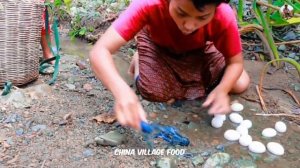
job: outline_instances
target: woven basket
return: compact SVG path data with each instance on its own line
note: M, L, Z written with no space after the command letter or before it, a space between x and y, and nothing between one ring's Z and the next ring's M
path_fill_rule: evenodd
M3 84L7 81L11 81L15 85L22 85L30 82L38 78L39 74L39 57L42 53L40 49L41 31L42 25L43 23L42 18L43 8L44 10L43 3L39 0L0 0L0 87L3 87Z

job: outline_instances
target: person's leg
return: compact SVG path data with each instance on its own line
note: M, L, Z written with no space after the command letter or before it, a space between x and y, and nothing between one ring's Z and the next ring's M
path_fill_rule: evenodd
M49 47L46 39L46 35L42 33L41 38L41 45L43 53L43 57L46 59L52 58L53 56Z
M244 92L249 86L250 84L250 78L246 71L244 69L240 77L234 86L231 91L231 93L236 93L236 94Z
M139 70L138 59L139 57L138 52L135 52L135 53L132 58L129 69L128 70L128 74L134 79L132 80L136 80L139 74Z

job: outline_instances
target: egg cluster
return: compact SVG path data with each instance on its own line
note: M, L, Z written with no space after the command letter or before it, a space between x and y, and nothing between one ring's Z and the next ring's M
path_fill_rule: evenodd
M238 125L235 130L233 129L226 130L224 134L225 139L229 140L230 141L239 141L239 144L243 146L248 147L251 152L258 153L263 153L267 150L271 153L275 155L283 155L284 153L284 149L282 145L276 142L269 142L266 147L262 142L257 141L253 141L253 139L248 130L252 127L252 121L247 119L245 119L241 116L239 112L240 112L244 109L243 105L237 102L236 102L231 105L232 112L233 111L229 116L230 121ZM277 121L274 127L275 128L267 128L262 131L262 136L265 137L269 138L273 137L277 135L277 133L283 133L287 131L287 127L285 123L281 121ZM215 128L220 128L224 125L223 124L226 119L226 115L215 115L211 122L211 125Z

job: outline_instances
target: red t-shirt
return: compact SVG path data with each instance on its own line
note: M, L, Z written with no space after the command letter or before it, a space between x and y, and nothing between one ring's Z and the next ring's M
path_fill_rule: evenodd
M120 35L127 41L132 39L145 25L153 42L160 46L168 48L177 53L182 53L196 49L204 48L206 41L212 41L218 50L227 58L237 55L242 51L241 43L236 20L232 8L227 4L221 4L217 7L215 15L212 21L203 27L199 28L198 32L188 35L183 35L169 14L168 4L168 0L133 0L127 9L120 15L118 19L114 21L113 26Z

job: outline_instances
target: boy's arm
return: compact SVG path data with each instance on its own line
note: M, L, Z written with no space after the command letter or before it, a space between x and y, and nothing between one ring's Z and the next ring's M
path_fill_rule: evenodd
M113 61L112 54L117 51L120 47L126 43L126 39L125 41L112 26L103 34L103 35L99 41L94 46L90 53L90 61L94 72L97 78L101 80L104 85L111 91L115 99L115 110L118 120L121 124L130 126L139 129L141 120L145 120L145 114L140 104L136 95L121 77L118 72Z
M209 94L206 100L203 104L204 108L205 107L211 106L210 107L208 111L209 114L225 114L230 112L231 110L229 104L230 106L230 98L228 94L233 88L243 71L243 60L242 53L240 53L235 56L231 57L229 57L226 61L226 67L225 72L221 81L217 87Z

